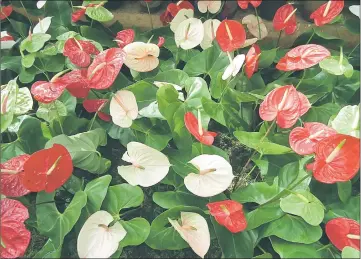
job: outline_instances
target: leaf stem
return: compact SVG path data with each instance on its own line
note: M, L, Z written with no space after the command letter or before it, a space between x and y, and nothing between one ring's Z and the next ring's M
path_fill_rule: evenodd
M317 252L327 249L329 249L327 248L334 246L330 243L326 245L325 245L322 247L318 249L317 248Z
M29 21L32 27L33 25L33 24L30 18L29 17L28 13L25 7L26 6L24 6L22 1L20 1L21 4L25 12L26 16Z
M59 123L59 124L62 134L65 134L64 131L61 120L58 110L56 109L57 118Z
M314 29L313 32L310 37L306 43L307 44L311 41L315 34L315 33Z
M260 22L257 10L256 6L254 9L255 9L255 12L257 20L258 25L259 39L261 39L261 33Z
M146 3L148 14L150 20L152 31L154 28L153 23L151 15L149 5L147 1Z
M282 34L283 30L281 30L279 34L276 46L277 49L279 46L280 41Z
M347 58L351 58L350 57L357 48L359 47L360 43L358 43L351 51L349 54Z
M89 131L92 129L93 125L98 114L98 110L93 117L92 119L89 127L88 130Z
M305 78L306 72L307 71L303 70L303 74L300 80L296 86L295 88L297 89L300 85L304 78Z

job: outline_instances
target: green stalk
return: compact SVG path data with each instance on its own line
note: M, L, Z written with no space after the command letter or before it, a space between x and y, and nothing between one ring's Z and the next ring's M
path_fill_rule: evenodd
M282 34L283 30L281 30L279 34L276 46L276 48L278 48Z
M297 89L298 88L305 77L306 72L307 71L303 70L303 74L302 77L298 83L295 88Z
M258 24L259 38L260 40L261 38L261 33L260 22L257 10L257 8L253 8L255 9L255 12Z
M314 29L312 34L306 43L307 44L311 41L315 34L315 33Z
M25 7L26 6L24 6L22 1L20 1L21 4L25 12L26 16L29 21L32 27L33 25L33 24L30 18L29 17L28 13Z

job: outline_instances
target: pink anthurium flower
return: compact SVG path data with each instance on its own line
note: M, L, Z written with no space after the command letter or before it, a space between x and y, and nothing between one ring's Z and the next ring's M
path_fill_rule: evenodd
M219 26L221 22L219 20L215 19L208 19L203 23L204 33L204 37L200 45L202 49L206 49L212 46L213 46L213 41L216 37L216 33Z
M134 42L125 46L123 50L125 51L126 57L124 63L126 66L138 72L148 72L153 70L158 67L159 63L159 58L160 51L159 47L155 44L151 43L138 42Z
M255 15L251 14L246 16L242 19L242 24L244 24L246 25L248 30L253 36L259 38L257 39L262 39L266 37L268 35L268 31L263 21L259 16L257 20L257 18Z
M279 31L284 30L286 34L291 35L289 34L293 34L296 31L297 27L296 14L297 8L295 9L292 4L288 4L281 6L276 12L273 21L273 26L276 31Z
M206 13L207 11L213 14L217 13L220 9L222 4L222 1L213 0L209 1L205 0L202 0L198 1L198 8L201 13Z
M175 41L177 46L183 48L181 49L187 50L192 49L197 46L202 42L204 35L204 33L203 24L201 20L196 18L190 18L180 23L175 32Z
M65 42L64 46L63 55L69 58L70 61L74 64L79 67L87 67L90 65L91 59L91 55L95 55L99 54L99 50L96 48L94 44L89 41L79 40L75 38L70 38Z
M137 119L138 113L138 107L135 96L131 91L125 90L120 90L112 97L110 104L110 114L112 117L113 123L123 128L129 128L132 124L133 120Z
M120 48L124 48L127 45L133 42L135 37L135 33L133 29L127 29L118 32L115 40Z

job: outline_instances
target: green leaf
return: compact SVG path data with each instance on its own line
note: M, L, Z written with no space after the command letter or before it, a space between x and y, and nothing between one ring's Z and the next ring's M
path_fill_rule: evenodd
M106 175L101 177L100 177L93 180L87 184L84 190L84 192L87 196L87 202L85 206L83 208L79 219L77 223L77 226L79 226L79 231L83 225L88 218L94 213L98 211L99 211L107 193L108 187L112 178L111 175Z
M331 74L336 75L344 75L348 78L352 76L353 72L353 66L350 64L346 58L343 58L341 64L340 61L340 57L332 56L326 58L319 63L320 67L324 70Z
M120 242L120 246L122 247L131 246L136 246L142 244L147 238L150 232L150 225L148 221L146 219L138 217L128 221L125 221L121 220L120 222L122 226L123 226L127 233L124 239Z
M339 105L332 103L328 103L323 105L315 107L313 105L310 109L301 119L305 122L319 122L327 125L329 120L331 116L337 114L340 109Z
M264 138L264 134L257 132L253 132L237 131L235 132L234 133L235 137L240 141L240 143L250 148L254 149L258 152L262 154L269 155L273 155L284 154L292 152L292 150L288 147L273 143L267 138Z
M178 206L180 207L175 207L171 209L164 212L154 219L151 225L150 233L146 241L146 244L153 249L162 250L178 250L183 249L189 247L189 246L179 234L169 223L168 218L175 219L180 218L180 212L195 212L204 215L203 211L196 207L182 206Z
M346 259L347 258L360 258L360 251L357 250L357 249L347 246L342 250L342 258Z
M54 56L58 54L58 50L55 44L49 43L51 44L46 45L44 49L39 52L43 55L50 56Z
M178 191L157 192L153 193L153 200L156 204L165 209L169 209L175 207L184 205L185 206L193 206L198 207L205 210L207 209L206 204L208 203L208 199L198 197L188 192L180 190L176 190Z
M59 55L50 56L46 56L42 58L36 60L35 65L40 69L45 71L52 72L56 73L64 70L65 57L63 55L59 54Z
M287 214L282 217L265 225L260 235L263 237L276 236L287 241L306 244L310 244L316 242L321 238L322 234L322 230L320 226L312 226L306 223L303 219L299 217Z
M251 230L256 228L264 224L275 220L281 217L285 214L281 209L279 205L279 202L275 203L272 203L268 205L266 205L262 207L257 208L254 210L250 212L246 213L247 225L247 230Z
M70 192L73 194L74 194L79 191L82 191L83 189L84 179L81 179L75 176L76 175L71 175L71 176L63 186Z
M92 19L101 22L107 22L112 20L114 16L113 15L112 13L102 6L98 6L96 7L90 7L86 8L86 15L87 15Z
M348 201L351 196L352 190L352 185L351 181L348 181L344 182L337 182L337 186L338 192L339 197L342 202L345 203Z
M319 225L322 221L324 217L324 207L322 203L311 193L307 191L299 191L292 193L285 198L281 198L280 205L281 209L285 212L302 217L307 223L313 226Z
M192 138L190 134L186 128L184 122L184 115L188 110L187 105L178 100L178 93L171 85L167 85L160 88L157 93L157 99L160 113L165 117L172 132L173 138L176 144L179 149L190 149L192 144Z
M30 39L30 36L23 40L20 45L20 51L24 51L25 50L31 53L37 52L38 51L43 48L44 44L51 39L51 35L42 33L36 33L38 34L33 34Z
M270 67L273 63L276 57L277 52L278 48L273 48L275 49L266 50L262 50L259 61L259 68L266 68Z
M71 23L71 19L72 9L68 2L64 1L48 1L45 10L46 10L45 15L47 17L53 17L52 20L48 33L52 35L54 39L58 36L63 34L68 31L72 29Z
M138 186L132 186L128 184L120 184L118 185L112 186L108 188L108 191L103 203L102 207L114 216L119 216L120 210L140 206L144 199L144 195L142 189Z
M14 142L3 144L1 144L1 161L2 163L14 157L24 154L25 152L23 147L19 141L14 141Z
M2 71L6 69L13 71L18 74L20 74L22 68L21 65L21 60L22 60L21 56L2 56L0 66L1 71Z
M249 184L247 187L243 188L239 188L234 192L231 195L231 199L240 202L240 203L253 202L260 204L261 204L265 203L271 199L279 193L279 189L276 183L272 185L268 185L267 183L263 182L256 182Z
M49 237L53 243L54 247L59 247L63 244L63 240L65 236L69 233L79 219L82 209L85 205L87 200L87 196L82 190L76 193L68 207L65 209L64 213L60 213L57 208L54 202L37 205L36 209L36 213L38 225L38 229L41 234ZM50 201L54 201L55 192L49 193L41 192L37 194L36 203L41 203Z
M54 144L60 144L66 147L70 154L72 158L74 166L79 168L90 172L96 174L102 174L106 172L109 168L111 163L108 159L102 158L100 154L97 150L98 146L105 146L107 142L106 132L102 129L99 128L94 130L83 133L80 133L72 136L60 135L53 138L46 143L46 147L50 147Z
M187 97L185 101L185 103L191 107L198 109L201 105L201 100L202 98L211 99L211 96L209 92L207 84L205 80L199 77L191 77L186 80L184 86L185 84L185 89L187 93Z
M331 204L326 206L327 212L324 219L324 223L334 218L343 217L353 219L359 222L360 220L360 196L356 196L350 198L347 203L340 202Z
M36 253L33 258L44 258L44 259L48 258L52 258L56 259L57 258L61 258L61 246L58 247L54 246L54 244L51 239L48 239L48 240L45 244L41 249L41 250Z
M58 99L60 101L65 105L68 112L70 113L75 112L76 107L77 103L77 101L76 97L72 96L69 91L65 90L62 94Z
M66 135L72 135L76 134L80 132L86 131L90 121L84 118L79 118L75 115L74 114L70 114L68 115L63 117L59 117L62 124L65 136ZM58 118L57 120L52 120L50 123L50 128L53 135L54 136L61 135L62 133L59 122Z
M322 257L315 247L311 245L307 245L303 244L293 243L282 240L278 238L272 237L271 240L272 245L274 250L280 255L280 258L322 258Z
M14 111L15 115L22 115L26 113L33 108L33 100L30 91L27 87L21 87L23 88L19 88L18 91L16 98L16 104L15 109Z
M39 103L39 107L36 113L36 116L40 118L46 120L44 121L50 122L53 120L59 118L57 117L65 116L67 115L67 111L66 107L61 101L57 100L47 104L41 103Z
M1 133L3 132L11 125L15 111L16 107L17 94L18 90L18 86L16 82L16 79L12 80L10 80L7 84L1 87Z
M31 53L22 57L22 62L21 60L22 66L23 66L27 68L30 68L34 63L36 55L35 53Z
M360 34L360 27L359 20L358 18L354 18L352 19L346 19L345 23L344 23L346 28L351 32L355 34Z
M104 46L109 47L114 47L118 45L113 41L113 40L111 36L109 35L104 31L93 28L89 26L80 26L81 35L84 37L97 42Z
M182 87L186 84L186 82L189 78L188 74L181 70L177 69L173 69L173 70L162 72L158 74L153 78L150 80L152 84L154 81L165 82L178 85Z
M151 103L155 101L156 101L156 96L158 88L153 85L153 84L146 81L140 81L127 87L126 90L133 92L136 97L138 108L141 109L147 106Z
M278 184L280 188L285 189L290 187L295 182L300 180L307 175L307 173L304 168L305 164L309 162L309 158L305 156L305 158L295 162L289 163L285 165L280 169L279 173ZM307 189L309 184L311 180L309 177L308 179L306 179L301 183L294 187L293 190L303 190Z
M31 154L35 152L44 148L45 144L48 140L46 136L45 129L42 124L42 123L39 119L25 115L23 116L25 117L19 127L18 134L18 140L16 141L20 142L24 152L28 154Z

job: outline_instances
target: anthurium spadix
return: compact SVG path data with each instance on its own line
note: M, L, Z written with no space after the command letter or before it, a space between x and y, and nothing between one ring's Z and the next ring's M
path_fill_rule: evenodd
M350 107L350 105L342 108L337 115L330 123L331 127L337 131L339 133L357 137L359 138L360 134L359 132L360 130L359 124L360 120L360 107L355 105Z
M216 33L219 26L221 22L219 20L215 19L208 19L210 20L206 20L203 24L204 32L204 37L200 45L202 49L206 49L212 46L212 43L213 41L216 37Z
M210 246L210 234L207 222L204 217L196 213L192 212L181 212L181 216L180 221L168 218L169 222L180 235L189 245L196 254L202 258L203 258L208 251Z
M208 11L213 14L217 13L220 10L222 3L221 1L214 0L208 1L204 1L198 1L198 8L201 13L206 13Z
M245 60L245 54L237 55L233 60L230 56L229 52L227 52L229 57L230 63L230 65L228 65L222 76L222 80L226 80L230 77L233 76L233 77L237 75L239 72Z
M164 154L157 150L138 142L131 142L127 144L127 152L124 153L122 160L126 162L131 163L131 165L123 166L118 166L118 173L130 184L134 186L139 185L143 187L147 187L152 186L160 182L168 173L171 165L168 159Z
M180 23L175 33L175 40L177 47L180 47L185 50L191 49L195 47L201 43L204 37L204 32L203 25L200 19L194 18L190 18Z
M160 51L159 47L155 44L151 43L138 42L134 42L125 46L123 50L125 51L126 55L125 59L124 64L130 68L138 72L148 72L154 70L159 64L159 59L158 59Z
M33 34L40 33L46 33L50 27L51 23L52 17L46 17L42 19L39 19L39 23L35 26L33 30Z
M131 91L125 90L121 90L114 94L111 100L110 105L110 114L112 117L113 123L123 128L129 128L132 124L133 120L137 119L138 113L138 108L135 96Z
M177 29L180 24L184 21L190 18L193 18L194 16L194 10L192 9L181 9L173 19L170 24L170 27L173 32L176 32Z
M187 189L194 194L201 197L211 197L221 193L227 189L231 184L234 177L232 170L232 166L223 157L216 155L208 155L204 154L196 157L192 159L189 163L196 167L199 171L198 173L191 173L187 175L184 179L184 183Z
M80 258L108 258L117 251L120 241L126 236L127 232L119 222L116 222L111 226L108 225L113 222L113 218L111 214L106 211L97 211L89 217L83 226L78 236L77 243L77 248L78 254Z

